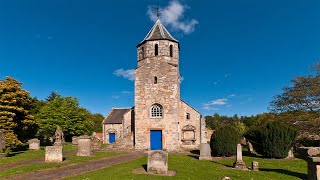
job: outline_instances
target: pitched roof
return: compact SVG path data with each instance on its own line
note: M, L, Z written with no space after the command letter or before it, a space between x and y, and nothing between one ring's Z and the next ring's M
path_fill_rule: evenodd
M178 43L178 40L175 39L163 25L160 20L159 18L155 23L154 25L148 33L144 39L138 46L147 41L154 40L168 40L173 41Z
M109 115L107 115L107 117L103 120L103 124L121 124L125 114L131 110L130 108L120 109L113 108Z

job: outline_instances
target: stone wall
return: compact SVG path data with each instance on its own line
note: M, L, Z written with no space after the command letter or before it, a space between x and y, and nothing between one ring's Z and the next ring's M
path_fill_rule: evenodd
M138 67L135 72L135 149L150 149L150 130L162 130L163 139L162 137L163 148L171 151L179 149L178 121L179 117L180 89L180 84L179 80L180 76L179 72L178 63L179 51L177 43L165 40L161 40L157 41L148 41L138 48ZM150 109L152 105L157 103L163 107L163 118L150 118ZM159 55L154 57L154 45L159 44ZM170 52L169 47L171 43L173 46L173 57L170 57ZM144 55L142 58L141 51L142 47L144 47ZM153 83L156 76L157 78L157 84Z
M109 133L115 133L116 139L116 140L123 137L122 134L123 136L123 125L121 124L104 124L104 143L109 144Z
M124 115L123 126L123 137L128 136L126 135L130 135L131 131L131 120L132 110L131 110Z
M186 148L198 148L200 144L201 136L200 131L201 133L201 125L200 127L201 121L201 117L200 113L195 110L183 101L180 101L179 122L179 142L181 147ZM189 119L187 119L187 112L189 115ZM191 137L194 136L194 138Z

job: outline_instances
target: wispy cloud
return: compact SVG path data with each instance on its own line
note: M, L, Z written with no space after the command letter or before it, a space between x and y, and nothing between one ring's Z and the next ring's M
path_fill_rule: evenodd
M121 97L119 96L114 95L110 98L115 99L117 99Z
M133 92L127 91L123 91L120 93L125 94L131 94Z
M190 9L190 7L184 4L177 0L173 0L169 2L168 6L164 7L165 8L160 8L160 14L161 14L160 18L162 22L165 25L169 25L173 30L177 31L181 31L185 34L187 34L191 33L195 30L195 26L199 23L197 20L193 19L186 19L184 16L186 9ZM157 15L156 8L153 6L148 6L148 10L147 13L149 17L152 21L156 21L157 19Z
M134 79L134 76L135 70L133 69L126 70L122 69L118 69L114 71L113 74L117 76L122 77L131 81L135 80Z
M180 76L180 82L181 84L183 80L184 82L184 76Z

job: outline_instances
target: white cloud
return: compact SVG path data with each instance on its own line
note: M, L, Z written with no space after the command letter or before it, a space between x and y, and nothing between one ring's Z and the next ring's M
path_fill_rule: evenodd
M160 18L162 22L165 25L169 25L173 30L177 31L181 31L186 34L192 33L195 29L195 25L199 23L197 20L193 19L185 19L184 16L185 10L189 8L189 7L181 3L181 2L177 0L173 0L169 2L169 5L163 8L160 8ZM157 15L156 8L153 6L149 6L148 9L147 13L149 17L152 21L156 21L157 19Z
M180 82L181 84L183 80L184 82L184 77L182 76L180 76Z
M134 76L135 70L133 69L126 70L122 69L118 69L116 70L115 70L113 74L117 76L122 77L131 81L135 80L134 79Z
M223 105L227 104L227 101L229 101L225 98L221 98L223 99L217 99L210 102L211 105Z
M127 91L123 91L120 93L125 94L131 94L133 92Z
M117 96L115 95L110 98L115 99L121 98L119 97L121 96Z

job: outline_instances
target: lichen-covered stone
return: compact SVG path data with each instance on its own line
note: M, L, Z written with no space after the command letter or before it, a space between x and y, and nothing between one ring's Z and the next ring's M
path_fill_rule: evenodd
M63 161L63 157L62 146L47 146L45 149L45 162L56 163L61 162Z
M78 149L77 156L92 156L92 137L88 136L79 136L78 139Z
M148 154L148 158L147 171L148 173L161 174L167 174L168 172L168 153L160 150L156 150L154 151L149 151Z
M40 140L36 139L32 139L28 140L28 142L30 151L31 150L39 150L40 148Z

